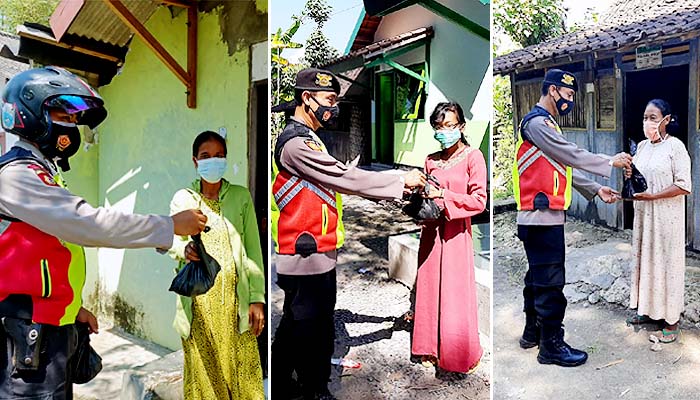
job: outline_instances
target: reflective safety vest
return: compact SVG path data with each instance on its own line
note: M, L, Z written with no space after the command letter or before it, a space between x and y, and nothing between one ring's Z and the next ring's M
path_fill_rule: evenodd
M535 106L532 111L525 116L521 122L519 139L516 145L516 155L512 171L514 195L518 210L529 211L538 209L567 210L570 206L572 194L572 168L561 163L551 158L528 140L527 131L527 123L536 116L544 116L546 125L562 135L562 131L556 121L546 110L539 106Z
M59 326L75 323L78 312L82 304L82 292L85 281L86 267L84 251L82 247L62 241L26 223L8 216L0 216L0 278L0 316L6 316L29 319L37 323ZM0 159L0 168L14 161L22 159L37 160L29 151L15 147ZM62 185L61 177L55 177L56 183ZM44 172L44 168L37 165Z
M276 253L291 255L295 254L308 255L336 250L342 246L345 234L342 219L342 199L340 194L332 190L293 174L285 169L279 170L281 152L285 144L295 137L304 137L318 146L317 151L327 152L324 145L315 141L309 132L309 127L291 119L277 141L273 164L272 205L271 209L272 235L276 245Z

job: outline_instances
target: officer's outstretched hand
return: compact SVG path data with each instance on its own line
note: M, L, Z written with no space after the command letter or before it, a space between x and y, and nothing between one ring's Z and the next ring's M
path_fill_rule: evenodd
M174 234L180 236L189 236L198 234L202 232L206 226L207 218L200 210L190 209L192 210L186 210L173 215L172 216L174 224Z
M621 197L619 192L612 189L612 188L606 186L602 186L599 190L597 194L601 199L603 201L606 203L613 203L620 199Z
M90 333L98 333L99 328L97 319L92 313L85 308L81 307L77 315L76 320L83 323L88 324Z
M632 156L626 153L622 152L617 154L612 158L613 164L613 166L617 168L624 168L625 170L630 169L632 161Z
M419 169L414 169L403 175L404 179L404 184L406 188L424 187L426 183L426 177Z

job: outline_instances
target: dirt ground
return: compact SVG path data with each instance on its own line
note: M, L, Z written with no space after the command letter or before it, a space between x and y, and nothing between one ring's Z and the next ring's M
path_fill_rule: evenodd
M626 325L625 319L634 312L622 307L601 302L595 305L585 302L569 305L564 323L567 343L589 352L589 360L584 366L569 368L540 364L536 361L537 349L522 350L518 344L524 323L522 308L522 281L527 265L522 245L515 236L515 213L494 215L494 399L650 399L658 397L684 399L697 398L697 369L700 364L700 329L685 321L679 342L663 346L660 351L652 351L648 335L659 328L652 324L636 328ZM612 230L569 219L566 226L567 253L586 251L591 246L606 242L631 242L631 232ZM686 303L697 298L697 282L690 266L686 291ZM696 256L689 254L689 264L697 264ZM577 266L567 264L567 271Z
M336 344L334 357L345 357L361 363L361 369L345 369L334 367L330 390L339 399L489 399L491 354L487 338L482 338L485 354L481 364L475 372L468 376L436 372L434 368L425 368L419 363L412 362L410 355L410 324L405 323L401 317L410 307L410 292L404 285L388 279L388 237L395 234L418 230L417 226L395 208L352 196L345 196L344 201L344 218L348 239L339 256L338 269L338 296L336 308ZM283 297L281 290L273 284L271 304L273 332L279 321Z

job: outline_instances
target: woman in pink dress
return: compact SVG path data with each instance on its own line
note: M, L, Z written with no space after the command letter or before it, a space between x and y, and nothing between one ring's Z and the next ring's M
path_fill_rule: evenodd
M470 147L463 135L465 120L462 108L456 103L439 103L430 117L430 122L435 131L435 139L440 142L442 150L427 157L425 164L425 173L435 176L440 184L440 188L431 188L428 197L433 198L442 211L442 215L437 221L424 224L421 231L412 348L412 353L446 371L469 373L477 367L483 352L479 341L476 290L471 222L471 217L482 212L486 204L486 177L487 171L484 158L479 149Z

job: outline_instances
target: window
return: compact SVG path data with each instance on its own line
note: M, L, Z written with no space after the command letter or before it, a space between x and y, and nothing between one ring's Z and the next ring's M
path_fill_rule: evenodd
M615 121L616 123L615 101L616 93L615 79L614 75L605 75L597 78L596 83L596 111L597 129L604 130L615 130L616 126Z
M402 121L423 119L425 106L426 95L425 82L400 71L395 71L395 120ZM425 64L408 67L422 77L426 77Z
M531 81L527 83L516 83L515 91L516 97L517 110L513 110L516 112L517 123L519 124L522 119L538 102L541 96L541 90L542 84L541 79L537 81Z

